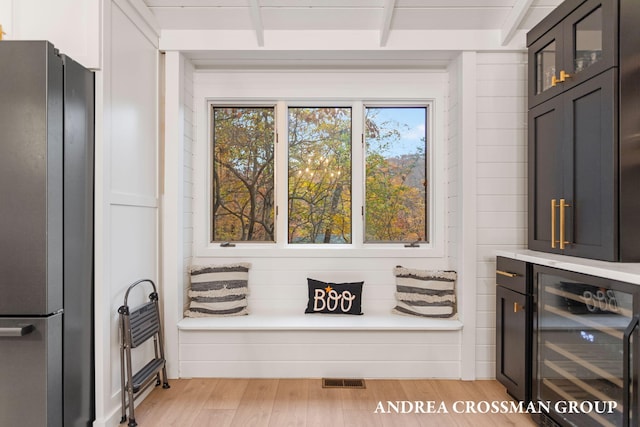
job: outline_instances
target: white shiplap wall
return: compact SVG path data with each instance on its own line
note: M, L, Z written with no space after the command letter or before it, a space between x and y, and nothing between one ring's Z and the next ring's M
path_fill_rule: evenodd
M179 346L179 376L215 376L228 375L277 376L348 375L342 367L362 366L364 377L409 376L414 367L415 376L460 377L465 364L471 364L464 377L494 378L495 350L495 249L524 247L526 231L526 156L526 90L525 54L511 53L469 53L453 61L447 70L448 90L444 100L445 130L444 134L446 171L443 184L446 188L446 257L441 259L406 260L365 258L343 259L333 257L282 259L270 257L247 258L195 256L191 259L194 221L191 207L199 199L190 182L197 181L198 144L205 144L192 128L199 117L190 119L200 102L191 95L191 79L198 81L198 75L186 60L183 64L183 96L181 107L184 111L184 189L181 241L184 245L184 278L180 287L180 310L186 302L187 265L193 263L252 261L250 306L268 305L282 308L303 307L306 301L305 288L299 285L309 276L330 280L346 278L365 279L368 298L375 307L393 299L393 290L390 266L401 264L427 268L464 268L458 254L474 254L476 260L460 288L475 306L465 324L474 330L473 340L464 340L458 332L434 332L424 343L412 333L351 332L302 334L294 331L265 332L181 332L179 342L167 344ZM467 145L473 140L474 192L462 187L460 162L461 128ZM473 230L465 223L465 233L476 232L473 251L466 250L460 243L461 205L463 195L474 194L473 204L466 201L467 210L475 208ZM367 349L327 361L327 370L317 368L317 351L326 351L335 355L348 348L347 342L357 343ZM408 354L424 354L411 363L398 357L398 348ZM476 123L471 129L460 117L463 111L472 113ZM462 350L467 347L476 349L474 357L461 357ZM408 368L387 369L395 363L403 363ZM373 359L361 359L357 354L375 354ZM430 351L420 353L418 348L427 343ZM314 345L315 338L326 350ZM477 105L466 105L471 98ZM472 69L471 77L463 75ZM410 350L412 341L418 346Z
M459 96L459 60L451 61L451 63L448 68L448 76L449 92L447 110L448 121L447 122L447 142L446 146L447 154L447 244L447 251L450 261L450 267L456 271L458 267L458 248L459 188L459 136L459 117L460 113Z
M476 374L477 378L493 378L495 374L495 250L508 248L513 249L526 247L526 200L527 196L526 179L526 122L527 118L526 99L526 53L477 53L477 254Z
M303 376L430 377L459 378L460 331L409 332L371 331L316 331L305 333L290 331L256 332L180 331L179 342L167 344L179 346L179 376L198 376ZM207 138L206 98L221 99L276 99L283 97L291 99L331 97L341 100L345 97L383 99L393 94L404 99L429 99L435 96L439 110L434 123L441 153L435 167L444 169L446 136L446 87L446 73L440 72L394 74L390 73L283 73L219 73L195 72L196 140L194 150L194 193L195 211L206 208L206 198ZM272 256L267 252L257 255L233 256L238 252L203 248L198 242L206 241L206 224L195 214L194 264L242 262L251 262L249 308L255 310L272 309L303 314L307 299L306 277L332 281L365 281L363 308L364 313L383 310L388 313L394 305L394 280L392 269L396 265L419 268L443 269L450 268L445 249L441 255L425 258L392 256L380 257L346 256L339 250L319 254ZM439 207L446 199L446 178L442 172L437 180L441 184ZM183 215L183 234L190 234L189 215ZM191 190L185 173L185 198ZM445 224L444 215L438 214L441 227ZM182 302L188 301L181 286ZM183 236L185 246L189 244L189 236ZM184 66L184 80L187 85L188 75ZM315 85L309 86L307 81L314 81Z
M183 105L184 113L184 127L183 148L184 156L183 175L184 179L183 188L183 256L184 264L183 276L184 280L183 285L183 301L188 301L187 294L189 280L188 273L188 269L191 264L193 255L193 216L194 208L193 197L194 175L194 161L195 125L195 118L193 88L193 82L194 68L192 64L189 60L184 60L184 83L183 87L184 93Z
M321 377L406 378L459 378L459 359L450 356L460 353L460 333L445 331L308 331L219 331L215 332L192 332L181 335L181 377L317 378Z

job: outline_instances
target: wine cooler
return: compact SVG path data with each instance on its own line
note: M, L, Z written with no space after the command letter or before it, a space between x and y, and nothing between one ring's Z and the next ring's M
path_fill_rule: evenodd
M534 317L534 332L533 401L542 402L548 410L541 411L537 420L542 426L638 426L638 368L639 358L638 316L640 304L640 286L537 265L533 268L534 292L537 310Z

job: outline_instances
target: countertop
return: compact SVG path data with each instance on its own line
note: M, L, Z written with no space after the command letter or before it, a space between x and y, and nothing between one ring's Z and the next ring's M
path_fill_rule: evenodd
M533 263L540 265L562 269L630 283L640 285L640 263L627 263L607 262L540 252L523 249L519 250L508 251L504 250L497 251L495 255Z

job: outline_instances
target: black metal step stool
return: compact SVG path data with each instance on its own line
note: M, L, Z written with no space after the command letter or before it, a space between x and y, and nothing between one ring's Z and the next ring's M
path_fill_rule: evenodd
M137 427L134 411L134 402L137 397L152 384L155 377L155 386L162 384L164 389L170 388L167 378L166 369L166 361L164 355L161 323L159 313L158 295L155 284L150 279L142 279L130 285L125 294L124 305L118 308L121 337L121 377L122 413L121 424L127 421L126 409L129 408L128 427ZM155 357L147 363L144 367L134 374L132 370L131 351L152 338L154 342L154 349ZM129 293L134 287L145 282L151 285L153 291L149 296L149 301L137 307L132 312L127 303Z

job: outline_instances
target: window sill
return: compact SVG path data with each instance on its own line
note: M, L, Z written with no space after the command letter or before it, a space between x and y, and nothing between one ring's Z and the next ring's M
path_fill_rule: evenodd
M286 247L281 247L276 244L258 243L238 243L232 247L221 247L217 244L212 244L196 250L196 256L203 257L240 257L263 258L333 258L337 257L344 258L441 258L445 256L443 250L424 244L419 247L406 247L402 244L394 245L368 245L357 247L350 245L330 245L330 247L317 247L317 245L290 245Z

